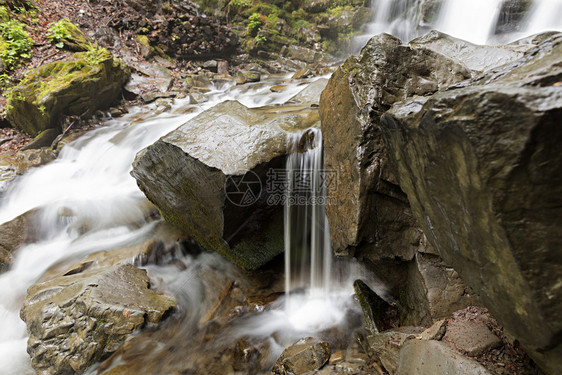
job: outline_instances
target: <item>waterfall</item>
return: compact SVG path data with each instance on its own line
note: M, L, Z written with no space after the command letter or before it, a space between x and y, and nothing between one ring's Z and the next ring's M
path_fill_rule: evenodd
M562 30L562 0L535 0L531 8L525 23L525 33L528 35L551 30Z
M473 0L469 1L461 0L447 0L443 5L437 22L435 26L438 30L453 36L478 44L486 44L492 34L499 15L502 0Z
M303 134L295 134L290 141L294 150L287 159L286 165L287 179L284 211L285 227L285 251L286 293L300 289L317 294L328 294L330 285L331 265L331 252L328 223L325 212L326 195L325 174L323 170L323 159L322 134L319 129L309 129Z
M406 42L423 34L431 29L435 29L455 37L477 44L490 44L507 43L529 35L545 31L562 31L562 0L534 0L528 10L524 1L490 0L443 0L442 2L430 0L378 0L371 3L374 13L373 19L365 28L365 34L355 37L354 44L356 53L373 35L384 32L394 35Z

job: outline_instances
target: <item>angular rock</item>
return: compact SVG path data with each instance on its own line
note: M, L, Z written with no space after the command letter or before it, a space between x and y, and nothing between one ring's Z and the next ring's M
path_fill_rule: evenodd
M37 238L36 227L35 223L37 211L31 210L17 217L10 221L0 225L0 273L6 270L12 262L14 251L23 244L34 242Z
M318 105L319 103L321 94L326 87L329 79L321 78L313 82L308 85L302 90L289 99L288 103L295 104L305 104Z
M461 84L458 88L435 94L424 102L410 102L393 109L382 118L385 142L396 165L396 173L416 216L429 240L447 264L451 264L468 285L480 296L483 303L511 335L515 336L545 373L554 374L562 367L562 322L559 317L562 306L561 270L562 216L562 133L559 128L562 112L562 37L554 36L528 52L522 59Z
M408 281L406 293L406 309L401 319L402 324L428 326L437 320L448 316L455 311L477 303L477 298L469 287L464 284L459 275L453 268L447 266L438 256L427 254L418 253L410 264L408 271Z
M113 101L117 99L123 86L129 77L129 70L114 58L104 49L97 49L86 52L77 53L70 59L43 65L27 74L21 83L13 89L8 96L7 113L7 118L13 126L34 136L47 129L56 127L62 116L67 115L82 115L93 114L96 110L109 107Z
M421 247L422 232L412 216L407 199L387 165L387 155L380 128L379 117L396 102L413 95L431 95L439 89L461 81L470 77L470 70L440 54L425 48L412 48L402 45L399 39L387 34L381 34L371 39L359 57L350 57L332 76L320 100L320 112L324 137L325 169L336 171L338 176L337 189L332 193L338 205L328 205L326 209L330 226L338 229L331 231L332 247L336 253L353 253L360 244L360 252L371 259L390 258L412 259L416 251Z
M235 101L226 101L204 112L140 152L133 164L132 174L143 192L158 208L165 219L191 236L206 249L217 251L244 268L254 269L264 264L283 251L282 208L268 203L269 190L268 170L284 168L285 155L291 150L287 142L290 132L307 127L318 125L317 119L311 122L316 111L312 109L283 111L282 107L267 109L249 109Z
M441 340L446 332L447 326L447 321L445 318L434 323L432 326L421 333L420 338L422 340Z
M398 367L396 373L398 375L424 375L447 374L484 375L492 375L487 369L471 358L462 355L441 341L433 341L409 340L404 345L400 352L400 358Z
M236 75L235 80L237 85L241 85L247 83L255 82L259 82L261 79L261 75L259 72L249 71L244 71L240 70L236 72Z
M369 352L370 356L379 360L384 367L391 375L395 374L398 367L400 356L400 351L406 341L411 339L415 339L423 330L423 328L417 327L403 327L394 329L368 336Z
M64 275L30 287L21 312L22 319L26 322L30 336L28 340L28 351L32 360L32 365L37 372L44 374L66 374L83 373L90 364L101 359L119 348L128 334L137 330L147 323L158 323L167 312L175 306L174 298L159 295L148 288L149 279L145 270L139 269L129 264L123 264Z
M331 351L328 343L311 337L307 337L300 340L285 349L275 364L272 370L274 374L282 375L287 374L293 374L297 375L302 374L319 369L329 360Z
M356 280L353 285L354 287L355 293L362 309L367 329L374 333L385 330L387 326L385 319L389 310L393 308L389 303L384 300L372 290L361 280Z
M413 48L424 48L429 49L444 55L474 71L478 73L512 62L521 58L527 50L531 49L533 45L476 45L471 43L434 30L426 34L409 42L409 46Z
M488 350L497 347L502 343L499 337L492 333L484 322L477 320L463 320L451 319L448 323L445 335L442 340L448 343L452 343L454 347L470 356L477 356L482 354Z

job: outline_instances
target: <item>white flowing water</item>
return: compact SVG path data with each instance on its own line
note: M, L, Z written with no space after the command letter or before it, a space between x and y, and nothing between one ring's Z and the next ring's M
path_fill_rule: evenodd
M503 0L472 0L468 1L462 0L446 0L443 5L435 26L436 29L453 36L477 44L486 44L495 27Z
M384 32L392 34L407 42L425 33L431 29L435 29L455 37L477 44L488 44L507 43L529 35L545 31L562 31L562 0L534 0L523 18L511 26L512 31L502 35L496 35L496 27L502 15L502 7L506 4L506 0L444 0L440 3L423 0L372 0L372 6L374 13L373 20L366 26L364 34L355 38L354 43L356 53L366 43L371 36ZM436 8L424 14L424 8L432 3ZM512 8L506 7L503 12L511 12ZM510 14L503 14L504 18L511 19Z
M535 0L531 8L528 16L525 22L525 33L529 35L545 31L556 30L562 30L562 0Z
M183 114L189 106L187 100L177 100L170 111L156 115L158 105L154 104L134 109L121 119L107 121L102 128L90 132L64 147L56 160L42 167L32 169L9 185L1 197L0 208L0 223L6 222L32 209L39 209L34 229L38 232L39 240L17 250L14 262L9 270L0 275L0 361L2 374L17 375L33 374L26 350L26 326L18 316L28 287L35 282L51 267L81 259L88 254L102 250L109 250L140 242L154 234L154 224L146 224L145 218L149 209L148 202L129 173L136 153L202 111L224 100L235 99L250 107L284 103L304 87L291 82L283 93L273 93L268 89L272 85L287 80L286 76L271 79L270 84L256 84L238 88L227 83L215 88L207 95L211 100L196 107L194 112Z

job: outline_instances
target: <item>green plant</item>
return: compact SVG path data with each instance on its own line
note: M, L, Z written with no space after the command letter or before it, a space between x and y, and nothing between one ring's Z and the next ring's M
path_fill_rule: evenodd
M64 42L72 37L71 33L69 29L68 25L70 21L66 19L61 20L56 22L50 23L48 31L47 36L49 43L54 43L57 48L62 49L64 46Z
M249 20L248 27L248 33L253 36L257 35L257 34L261 29L264 24L264 22L261 15L257 13L253 13L248 19Z
M263 35L260 34L255 37L255 39L258 44L262 44L266 42L267 40L267 38Z
M3 73L1 74L0 75L0 87L3 87L1 88L8 86L8 85L10 81L10 77L8 74L4 73Z
M25 29L25 25L15 20L8 20L10 21L0 23L0 34L1 38L0 43L0 57L8 69L14 69L21 58L27 58L31 57L31 48L33 44L33 41Z
M104 48L100 48L96 45L89 50L85 52L81 53L81 57L90 65L96 65L101 63L107 60L112 58L111 54Z

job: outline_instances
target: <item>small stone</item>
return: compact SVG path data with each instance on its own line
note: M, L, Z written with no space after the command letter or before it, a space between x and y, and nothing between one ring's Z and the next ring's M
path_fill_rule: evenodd
M442 319L433 324L430 328L426 329L420 336L421 340L441 340L441 339L444 335L446 331L447 324L447 320L446 319Z
M304 68L299 70L293 74L292 79L300 79L309 78L313 76L314 76L314 72L307 68Z
M216 60L208 60L203 63L203 67L207 69L216 69L218 65L218 64Z
M218 61L217 66L217 74L220 75L229 75L228 69L228 65L229 66L227 61Z
M244 83L259 82L261 79L261 75L259 72L251 71L244 71L241 70L237 71L235 80L237 85L246 84Z
M307 337L302 339L285 349L277 361L273 368L273 373L281 375L291 373L297 375L320 369L329 359L331 351L328 343L311 337Z
M455 319L449 321L445 335L443 340L453 344L457 348L464 352L470 356L477 356L485 352L490 349L501 345L501 340L494 334L490 330L483 322L476 320L459 320Z
M276 86L272 86L270 89L271 92L275 92L276 93L285 91L287 87L287 85L274 85Z
M329 360L329 364L335 364L344 361L345 357L342 351L337 351L331 355Z

